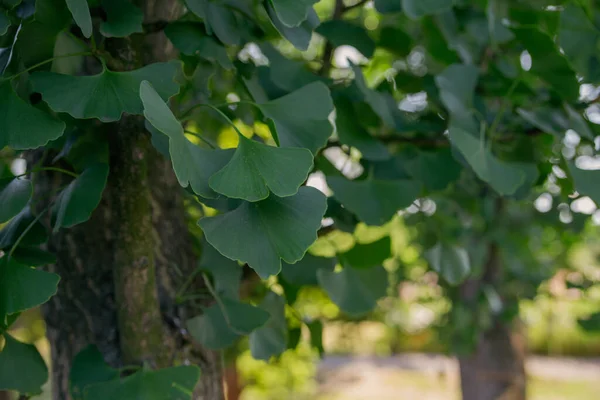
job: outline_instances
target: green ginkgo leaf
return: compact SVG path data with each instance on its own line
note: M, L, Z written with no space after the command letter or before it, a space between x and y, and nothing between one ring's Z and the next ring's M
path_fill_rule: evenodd
M348 45L353 47L357 50L364 56L368 58L372 57L375 51L376 45L374 41L369 35L364 27L345 20L330 20L321 24L315 31L327 39L333 46L338 47L344 45Z
M7 255L0 259L0 326L4 326L7 315L14 314L37 306L46 302L52 296L56 293L59 280L60 279L58 275L34 269L18 263Z
M85 170L62 191L56 200L54 209L55 215L54 231L56 232L62 227L70 227L83 222L87 221L100 202L107 181L109 170L108 165L99 163L91 166Z
M93 384L86 387L84 393L84 400L103 400L107 399L116 400L131 400L135 399L154 400L191 400L201 372L197 366L178 366L167 368L154 371L143 369L125 378Z
M572 3L568 3L560 13L560 23L558 33L558 40L561 48L566 56L571 62L578 72L584 76L587 81L596 82L600 79L600 58L597 51L598 41L600 38L600 32L592 22L582 7Z
M259 308L249 304L225 298L219 299L221 304L215 304L205 309L203 314L187 321L187 327L191 335L200 343L210 349L221 349L229 346L235 342L240 336L248 334L265 324L269 318L269 313Z
M123 113L134 114L142 114L143 108L139 93L141 81L150 81L162 99L166 100L179 91L179 86L174 80L180 64L175 62L169 63L154 63L140 69L126 72L113 72L105 69L100 74L91 76L75 76L58 74L50 72L37 72L31 75L31 80L35 90L41 93L44 101L56 112L65 112L78 119L96 118L104 122L118 121Z
M143 28L142 24L144 19L144 15L141 9L132 4L129 0L102 0L102 6L106 14L106 21L100 25L100 32L106 37L125 37L135 33L139 33L143 32Z
M259 107L265 116L273 120L275 140L283 147L303 147L308 149L313 153L324 146L333 131L333 127L328 118L334 109L333 102L328 88L323 82L313 82L287 95L265 103L259 104Z
M558 94L566 100L571 101L576 101L579 96L579 85L576 74L571 67L563 54L561 54L554 41L548 34L532 27L520 27L511 29L516 37L523 45L531 56L532 62L529 72L536 75L553 87Z
M209 178L227 164L233 155L234 150L206 150L195 145L186 138L181 124L175 117L167 105L149 82L145 81L140 86L139 91L143 104L143 111L146 118L153 127L169 138L169 151L174 171L181 186L185 187L190 186L195 193L206 198L215 198L219 195L209 187Z
M78 353L75 357L72 364L69 377L69 381L70 393L74 400L83 400L84 391L87 386L97 383L115 380L119 378L119 370L110 367L106 364L102 355L96 346L90 345Z
M293 264L283 262L282 267L281 276L289 283L300 286L307 285L317 285L317 271L321 269L333 270L336 264L336 258L317 257L307 252L304 257L299 261Z
M320 284L327 293L333 302L343 311L352 316L360 316L369 312L375 308L378 300L386 295L388 286L388 273L381 265L376 267L365 269L358 269L351 267L347 267L338 272L323 270L318 271L318 279Z
M282 259L290 264L302 259L308 247L317 239L317 231L321 224L321 220L326 210L326 197L316 189L309 187L301 187L296 195L282 198L271 195L266 199L255 203L245 202L236 209L228 213L208 218L202 218L199 223L208 241L222 254L230 259L249 264L261 277L265 279L280 272Z
M83 34L86 38L90 38L92 34L92 29L93 29L90 11L87 0L66 0L66 4L74 19L76 23L80 28Z
M357 148L365 159L376 161L388 160L391 156L385 144L369 134L369 132L361 126L349 99L343 98L338 98L335 100L336 118L336 131L339 138L340 142L349 146Z
M313 165L313 158L311 152L306 149L296 148L279 148L266 145L239 135L239 145L229 163L210 178L209 183L213 190L230 198L235 198L253 202L265 199L269 196L270 191L281 198L296 194L300 186L306 180Z
M320 24L319 18L314 9L310 8L306 20L302 22L299 26L291 27L286 26L279 18L271 2L266 2L265 6L268 14L273 25L279 33L293 45L297 49L301 51L306 51L309 47L314 29Z
M212 38L208 36L203 32L202 25L198 23L187 21L182 21L169 24L164 32L178 50L187 55L192 55L196 54L200 57L211 62L217 62L223 69L232 69L233 65L228 56L226 49L220 44Z
M437 272L442 277L451 285L455 286L463 282L468 276L471 271L470 260L467 252L464 248L448 245L440 242L426 252L426 256L433 270Z
M273 292L269 292L260 304L260 308L266 311L270 316L266 324L252 332L249 337L249 344L252 356L256 359L263 360L268 360L272 357L277 356L284 352L287 348L288 336L288 328L285 315L285 306L286 302L284 297L278 295Z
M421 182L427 190L436 191L445 189L449 184L459 179L461 172L463 169L453 156L450 148L445 148L434 151L418 151L414 157L404 162L404 166L408 174L414 179Z
M338 255L339 258L343 265L348 265L354 268L368 268L380 265L382 265L383 261L391 256L391 240L389 236L385 236L377 241L365 244L356 243L349 251Z
M600 205L600 185L598 185L600 178L600 170L586 170L578 168L574 163L570 163L569 170L574 182L575 188L581 195L588 196L598 205Z
M27 179L11 178L0 179L0 223L4 223L15 216L25 208L33 192L33 188L30 180Z
M441 13L450 10L453 4L453 0L402 0L402 11L408 16L413 19L417 19L424 16L429 15Z
M461 128L450 126L449 131L450 139L454 146L460 151L479 178L488 184L501 195L512 195L525 181L526 175L523 169L518 164L505 162L496 158L483 141Z
M41 386L45 384L48 379L48 369L43 359L34 345L23 343L15 339L9 334L4 334L5 343L4 347L0 352L0 390L9 390L16 391L23 395L34 395L42 392Z
M62 135L66 126L63 122L57 120L50 115L28 104L17 95L13 89L9 81L0 83L0 99L2 99L2 105L0 108L0 149L7 145L15 149L33 149L45 145L50 141L56 139Z
M380 180L351 181L340 177L327 177L327 182L333 191L335 196L341 204L353 213L362 221L368 225L381 225L389 221L394 215L398 211L411 205L418 197L421 190L421 186L418 182L410 180L396 180L392 181Z
M0 11L0 36L5 35L8 30L11 24L11 22L6 12L7 11ZM0 70L2 69L1 67Z
M227 258L222 255L208 243L204 242L202 248L202 254L198 265L200 269L210 272L213 278L214 289L219 296L223 296L235 300L239 299L239 289L243 270L236 262Z
M383 93L369 88L360 67L356 65L351 65L355 75L354 82L359 91L363 94L364 100L381 119L385 125L391 128L396 128L396 118L394 111L397 107L396 103L392 96L388 93Z
M307 19L309 11L315 3L319 2L321 0L269 0L271 1L280 21L286 26L291 27L297 26Z
M19 246L33 246L41 244L47 240L47 234L46 230L39 220L35 223L36 216L32 214L30 207L27 206L0 229L0 249L6 253L19 241Z
M450 113L454 121L463 122L470 120L472 114L475 90L479 76L479 72L477 67L471 65L453 64L448 67L434 78L439 90L440 98Z
M209 0L184 0L190 11L203 19L208 34L213 34L222 42L228 45L238 45L241 40L241 36L236 17L230 9L220 2Z

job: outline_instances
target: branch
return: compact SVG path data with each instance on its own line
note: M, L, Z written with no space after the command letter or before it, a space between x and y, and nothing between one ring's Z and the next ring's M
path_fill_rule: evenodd
M334 47L330 41L326 41L322 59L322 66L319 72L319 75L324 76L328 75L332 65L332 59ZM340 20L346 8L344 5L343 0L336 0L334 11L331 20Z

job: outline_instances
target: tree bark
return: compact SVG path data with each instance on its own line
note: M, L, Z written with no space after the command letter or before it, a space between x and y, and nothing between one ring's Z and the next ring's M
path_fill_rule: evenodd
M185 214L183 194L169 162L161 157L152 147L141 117L125 115L117 124L98 124L95 134L108 138L110 155L110 175L100 204L86 223L61 231L50 238L48 248L57 255L57 263L49 268L61 276L58 292L43 308L52 354L52 391L54 400L72 400L69 390L69 375L73 359L79 351L91 344L96 345L110 365L117 367L129 364L148 364L157 368L183 364L198 364L201 370L201 378L193 399L198 400L220 400L224 398L219 355L200 346L190 337L184 327L184 321L199 312L176 303L175 293L195 268L198 255L194 253ZM172 52L163 34L159 33L107 41L106 48L124 69L133 69L149 63L170 59ZM172 19L181 12L178 0L141 0L136 2L145 12L145 23ZM56 175L40 174L36 179L36 188L47 191L60 184ZM193 285L197 289L203 284L199 278Z
M492 328L482 333L472 355L459 357L462 396L463 400L525 400L526 396L525 349L525 337L522 333L520 323L516 320L512 325L496 319ZM502 273L500 253L496 243L491 243L488 249L488 257L482 278L465 282L461 288L461 301L475 305L484 284L495 286L499 283Z

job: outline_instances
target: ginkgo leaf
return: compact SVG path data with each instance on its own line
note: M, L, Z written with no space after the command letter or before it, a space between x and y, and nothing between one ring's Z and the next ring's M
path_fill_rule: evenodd
M43 359L34 345L20 342L8 334L4 334L5 343L4 347L0 352L0 390L9 390L16 391L23 395L34 395L42 392L41 386L45 384L48 379L48 369Z
M454 0L402 0L402 11L408 16L413 19L417 19L426 15L437 14L451 9Z
M597 51L598 41L600 38L600 32L592 22L582 7L572 3L567 3L564 8L560 13L560 23L558 33L558 40L561 48L566 56L571 62L578 72L584 76L587 81L596 82L600 79L600 59Z
M404 166L409 175L414 179L421 182L427 190L436 191L445 189L450 183L458 180L463 169L453 156L450 148L433 151L418 151L414 157L404 162Z
M62 121L57 120L50 115L28 104L17 95L13 89L9 81L0 83L0 98L3 102L0 108L0 149L7 145L15 149L33 149L45 145L50 141L56 139L62 135L66 126Z
M102 355L96 346L89 345L78 353L75 357L72 364L69 377L69 386L71 395L74 400L83 400L84 391L87 386L97 383L115 380L119 378L119 371L111 367L106 364Z
M323 270L318 271L318 279L320 284L327 293L333 302L343 311L352 316L360 316L369 312L375 308L378 300L386 295L388 286L388 273L381 265L376 267L365 269L359 269L347 267L338 272Z
M233 65L227 54L226 49L212 38L208 36L203 32L202 25L198 23L187 21L182 21L169 24L164 32L178 50L187 55L192 55L196 54L200 57L211 62L217 62L223 69L232 69Z
M315 3L319 2L321 0L269 0L272 4L281 22L288 27L294 27L300 25L303 21L307 19L309 11Z
M450 113L454 121L464 122L470 120L472 113L475 90L479 76L479 72L477 67L471 65L453 64L448 67L441 73L436 76L435 80L440 92L440 98Z
M274 128L273 133L277 142L283 147L303 147L308 149L313 153L324 146L333 131L333 127L328 118L334 108L328 87L323 82L313 82L287 95L265 103L259 104L259 107L265 116L273 120Z
M60 194L56 200L54 209L55 215L54 231L56 232L62 227L70 227L83 222L87 221L100 202L107 180L109 171L108 164L95 164L84 170L82 174L70 183Z
M12 256L18 263L29 266L42 266L50 264L56 263L56 256L52 253L48 252L37 247L27 246L18 246L13 252Z
M5 35L8 30L11 24L11 22L6 12L7 11L0 11L0 36ZM1 72L2 68L0 68Z
M29 246L32 245L39 245L47 240L47 233L44 227L39 221L35 222L36 216L33 215L29 206L27 206L0 229L0 249L5 251L10 249L19 239L19 245Z
M131 400L135 399L154 400L191 400L201 372L197 366L188 365L190 366L179 366L152 371L145 369L140 370L133 374L124 378L93 384L86 387L84 393L84 400Z
M80 28L83 34L86 38L90 38L92 34L92 23L91 16L87 0L66 0L66 4L74 19L76 23Z
M265 200L254 203L244 203L236 209L228 213L208 218L202 218L199 223L208 241L222 254L230 259L249 264L261 277L265 279L280 272L282 259L291 264L301 259L310 245L316 240L321 221L326 209L326 197L319 191L311 187L301 187L296 195L282 198L271 195Z
M300 286L307 285L317 285L317 271L321 269L333 270L336 264L336 258L317 257L307 252L304 257L299 261L293 264L283 262L282 267L281 276L289 283Z
M33 192L33 188L30 180L27 179L11 178L0 179L0 223L3 223L15 216L25 208Z
M337 255L343 265L348 265L354 268L367 268L382 265L383 261L391 256L391 240L389 236L385 236L377 241L365 244L356 243L349 251Z
M468 253L463 247L452 246L439 242L426 252L426 256L433 270L443 277L449 284L454 286L463 282L468 276L471 271L470 261Z
M367 85L361 69L356 65L352 65L355 77L354 81L357 87L364 97L365 102L369 105L376 114L380 117L384 124L391 128L396 128L396 119L393 111L397 106L391 95L383 93L370 89Z
M164 100L179 92L179 85L173 80L181 64L173 62L168 63L154 63L140 69L124 72L114 72L104 69L101 74L90 76L75 76L58 74L50 72L37 72L31 75L31 80L35 90L41 93L44 101L56 112L65 112L78 119L96 118L104 122L118 121L123 113L134 114L142 114L143 108L139 93L141 81L149 81Z
M239 144L229 163L209 179L210 187L216 192L231 198L236 198L253 202L265 199L269 196L270 191L281 198L296 194L301 184L305 182L313 165L313 158L311 152L306 149L296 148L279 148L266 145L239 135Z
M208 150L200 148L189 141L185 136L183 128L161 97L154 89L149 82L145 81L140 86L139 91L143 104L144 115L151 125L169 138L169 150L174 171L181 186L186 187L190 186L195 193L206 198L215 198L219 195L209 187L209 178L227 164L233 155L234 150Z
M260 304L260 308L266 311L270 316L266 324L251 333L249 337L249 344L252 356L256 359L263 360L268 360L272 357L277 356L284 352L287 348L288 336L288 328L285 316L285 306L286 302L284 298L278 295L273 292L269 292Z
M335 196L342 205L352 212L357 215L359 219L368 225L381 225L389 221L396 212L411 205L418 197L422 186L418 182L410 180L396 180L392 181L380 180L351 181L340 177L327 177L327 182L333 191Z
M0 326L4 326L6 316L20 312L37 306L46 302L52 296L56 293L58 283L60 278L58 275L34 269L24 265L19 264L7 255L0 259Z
M575 188L581 195L588 196L598 205L600 205L600 186L598 182L600 178L600 170L588 170L577 168L574 163L570 163L569 170L574 182Z
M579 85L576 74L571 67L563 54L561 54L554 41L549 35L536 28L528 27L520 27L511 29L516 37L524 46L531 56L532 62L529 72L538 76L552 86L560 96L569 101L576 101L579 96Z
M239 297L239 289L243 270L236 262L227 258L222 255L208 243L204 242L202 248L202 253L200 261L198 265L203 270L210 272L213 278L214 289L218 295L237 300Z
M187 327L191 335L203 345L211 349L221 349L230 346L241 336L249 333L265 324L269 318L269 313L259 308L246 303L236 301L226 298L220 299L221 304L215 304L205 309L203 314L187 321Z
M184 0L190 11L203 19L208 34L214 34L222 42L229 45L239 45L241 38L236 18L232 11L220 2L208 0Z
M314 9L310 8L306 20L302 22L299 26L291 27L286 26L279 18L271 2L266 2L265 7L273 25L279 33L293 45L297 49L301 51L305 51L308 49L312 36L313 31L320 23L319 18Z
M125 37L135 33L139 33L143 32L143 28L142 24L144 19L144 15L142 11L128 0L102 0L102 6L106 14L106 21L100 25L100 32L106 37Z
M375 51L376 45L374 41L369 35L364 27L345 20L329 20L319 25L319 26L315 31L327 39L333 46L338 47L344 45L348 45L353 47L357 50L364 56L368 58L372 57Z
M349 146L357 148L361 153L363 157L369 160L378 161L389 159L391 156L385 144L369 134L361 125L352 107L349 99L343 98L335 99L336 119L336 131L339 138L340 142Z
M461 128L452 126L448 129L451 142L457 147L479 178L488 184L501 195L512 195L525 181L525 172L515 163L510 163L497 159L483 141Z

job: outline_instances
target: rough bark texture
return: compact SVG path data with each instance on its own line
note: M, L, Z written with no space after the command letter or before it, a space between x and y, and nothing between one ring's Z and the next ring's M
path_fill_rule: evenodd
M50 239L49 248L56 253L58 262L50 268L61 276L58 293L43 307L52 351L53 400L70 400L68 376L74 356L90 343L97 346L109 364L116 366L134 363L163 367L175 364L190 363L200 365L203 374L193 399L212 400L224 399L218 354L203 349L191 339L183 327L183 322L195 312L175 303L175 291L195 268L197 256L193 251L183 207L183 194L170 165L151 146L141 117L125 116L118 124L98 124L98 134L108 138L110 151L110 174L102 200L89 221L70 229L64 229ZM127 69L167 59L171 51L162 33L107 42L107 47L118 64ZM172 19L179 11L179 2L175 0L141 0L136 2L145 12L147 22ZM56 175L42 175L37 178L41 188L57 187ZM199 281L193 284L197 287L203 284Z
M496 321L493 327L481 335L475 350L471 355L459 358L462 395L463 400L525 400L526 396L525 351L525 338L521 330L518 321L510 325L500 321ZM497 284L501 276L502 270L498 246L494 243L489 246L488 256L483 277L479 280L472 280L465 283L461 288L462 301L472 303L477 297L483 284Z

